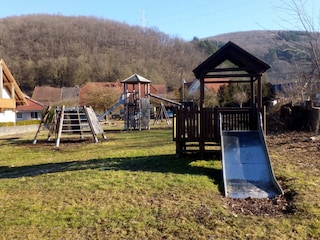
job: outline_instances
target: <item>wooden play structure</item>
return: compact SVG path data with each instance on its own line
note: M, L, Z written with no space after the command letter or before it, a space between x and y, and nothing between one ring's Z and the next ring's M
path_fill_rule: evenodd
M151 81L137 74L134 74L121 82L123 85L125 98L124 99L124 129L127 130L136 129L140 130L145 129L150 129L150 101L149 97L150 89L150 85Z
M176 150L177 154L186 153L191 151L202 153L209 149L209 146L220 146L220 126L226 130L252 130L258 128L258 117L261 112L263 117L262 92L262 75L270 66L238 46L232 42L228 42L216 52L193 70L196 78L200 80L200 102L199 106L190 106L186 107L182 106L176 108L173 134L173 138L176 143ZM219 107L213 108L206 108L204 104L205 84L211 83L227 84L231 82L237 84L241 84L245 83L250 85L250 107L242 108L223 108ZM232 68L229 64L226 68L225 62L232 63Z
M94 142L98 142L98 135L101 134L104 140L106 137L97 117L92 107L82 106L84 107L80 107L66 108L63 104L63 106L55 108L50 120L49 122L48 119L49 117L50 119L51 107L47 108L43 118L35 135L33 142L33 144L36 144L38 135L45 124L49 123L49 131L47 139L49 142L53 134L55 138L56 147L59 147L62 135L69 136L79 135L82 140L86 136L92 136Z
M150 89L151 81L137 74L133 74L133 75L122 81L121 82L123 86L123 92L120 97L118 101L111 107L101 115L97 119L101 120L113 111L120 105L124 105L124 130L135 130L150 129L150 114L152 106L150 103L150 97L160 101L160 105L157 111L155 116L155 120L154 124L156 124L162 117L166 118L167 124L172 123L171 122L168 116L163 102L166 102L173 105L181 106L181 103L156 95L150 93Z

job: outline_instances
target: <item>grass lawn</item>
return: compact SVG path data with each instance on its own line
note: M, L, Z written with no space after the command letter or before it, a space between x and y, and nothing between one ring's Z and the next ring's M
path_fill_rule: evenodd
M296 193L293 197L295 212L278 216L264 216L235 214L226 203L223 193L221 166L218 155L208 159L187 156L178 159L175 155L175 144L172 140L172 129L159 129L126 132L120 131L106 131L108 139L97 143L86 141L61 141L60 148L55 148L54 142L49 143L45 141L47 132L40 133L38 144L32 145L33 133L0 138L0 239L316 239L320 236L319 167L297 164L301 159L295 155L280 154L276 149L277 145L269 147L276 175L281 181L284 188Z

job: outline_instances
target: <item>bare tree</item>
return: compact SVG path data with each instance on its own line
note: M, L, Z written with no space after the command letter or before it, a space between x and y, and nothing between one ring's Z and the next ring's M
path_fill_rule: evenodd
M295 57L294 61L296 70L296 77L294 87L296 89L294 98L297 99L297 95L300 95L303 102L306 98L314 96L319 91L320 67L320 20L319 22L320 14L316 15L312 12L308 11L306 5L309 1L297 0L291 0L289 1L282 1L284 7L281 9L294 18L290 20L292 27L303 32L303 37L307 40L302 43L292 40L288 41L289 45L287 51L295 52Z
M249 98L246 92L240 91L235 93L234 93L232 97L234 101L240 105L240 108L242 108L243 103L248 101Z
M121 90L117 88L103 88L95 87L90 89L83 97L84 101L84 105L88 105L93 107L96 110L100 111L104 111L112 106L118 99L121 93Z

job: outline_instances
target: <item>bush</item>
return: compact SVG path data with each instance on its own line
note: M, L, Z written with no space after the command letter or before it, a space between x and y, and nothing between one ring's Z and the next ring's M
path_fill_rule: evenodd
M3 127L14 126L14 123L12 122L1 122L0 125L0 127Z
M11 122L4 122L0 123L0 127L4 127L17 126L32 125L36 124L40 124L41 121L39 120L22 120L24 121L19 121L15 123Z
M39 120L22 120L24 121L20 121L16 122L16 126L29 125L40 124L41 121Z

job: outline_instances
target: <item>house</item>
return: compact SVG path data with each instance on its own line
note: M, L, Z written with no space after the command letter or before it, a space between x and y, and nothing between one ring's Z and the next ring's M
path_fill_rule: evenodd
M17 106L23 105L27 105L27 101L24 94L22 92L12 74L5 63L3 59L0 59L0 122L16 122L16 113L15 113Z
M41 120L42 116L42 113L46 106L43 104L39 102L34 100L27 96L25 96L25 97L27 101L28 105L23 105L17 106L16 113L16 121L27 120Z
M197 79L193 80L195 81L189 82L188 82L184 84L185 88L187 88L188 92L189 95L193 95L199 90L200 86L200 81ZM222 83L213 83L214 79L210 79L210 82L206 83L206 79L204 79L205 86L204 84L205 90L209 90L213 91L217 93L219 90L219 88L224 84ZM222 79L218 79L216 80L220 80Z
M150 93L157 95L164 96L167 94L167 88L166 86L162 84L163 85L155 84L151 84L150 87Z
M34 90L31 98L38 102L39 102L47 106L61 105L64 104L70 106L76 106L78 105L79 95L79 87L65 87L59 88L47 86L36 86Z

